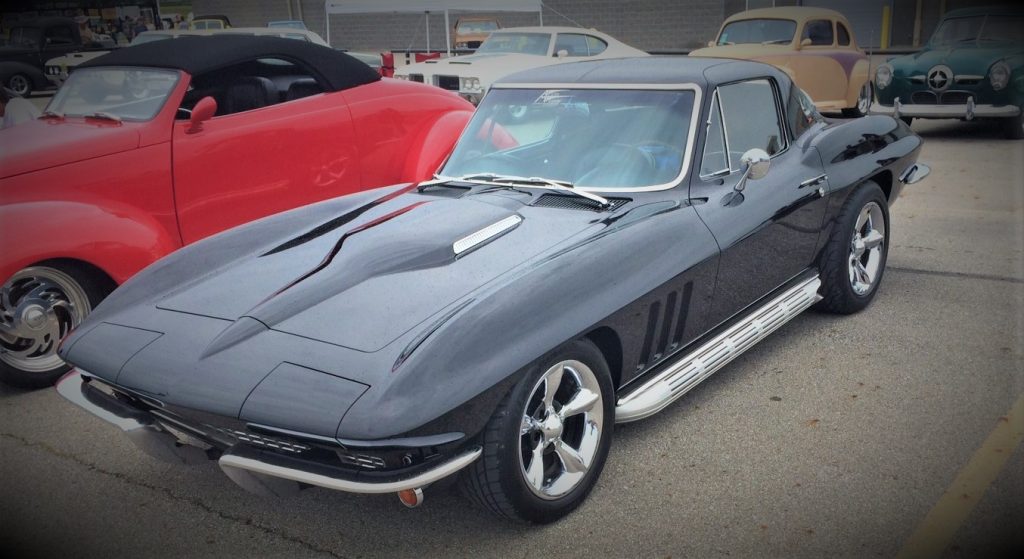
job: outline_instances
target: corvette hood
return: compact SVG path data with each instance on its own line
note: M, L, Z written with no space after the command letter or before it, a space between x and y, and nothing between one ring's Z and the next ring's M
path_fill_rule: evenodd
M902 75L923 74L936 65L942 64L950 67L955 74L966 74L987 75L990 66L997 61L1013 54L1019 54L1024 50L1019 47L1009 48L1004 46L997 48L963 47L959 48L946 48L926 49L914 54L898 58L890 62L897 71L902 71Z
M566 219L563 212L534 212L518 203L512 208L487 202L487 194L468 199L453 199L407 193L354 217L352 211L273 240L263 253L188 282L156 299L157 308L234 321L236 326L222 332L206 353L237 343L253 332L249 318L272 330L318 340L363 352L375 352L466 295L588 226L594 214L582 211L579 219ZM484 239L456 256L455 242L471 245L474 238Z
M65 120L36 120L23 123L16 127L0 131L0 141L5 146L0 152L0 178L12 176L84 160L96 158L137 148L139 144L139 134L132 123L113 124L104 122L92 122L69 118Z

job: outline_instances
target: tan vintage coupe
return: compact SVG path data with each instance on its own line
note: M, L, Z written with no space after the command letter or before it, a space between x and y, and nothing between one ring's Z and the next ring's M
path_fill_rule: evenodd
M709 47L691 51L690 56L716 57L759 61L775 65L787 73L812 99L821 112L841 112L847 116L864 116L872 103L872 86L869 80L869 59L857 45L850 23L841 13L832 10L807 7L785 7L749 10L729 17L723 24L716 40L709 42Z

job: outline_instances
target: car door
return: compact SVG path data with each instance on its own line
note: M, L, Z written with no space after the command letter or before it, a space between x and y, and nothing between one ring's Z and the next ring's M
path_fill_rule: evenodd
M845 55L849 58L849 47L841 49L835 45L835 36L832 19L806 20L801 33L801 49L793 53L790 60L790 66L794 73L795 79L816 103L832 103L840 101L844 107L848 88L848 72L838 60Z
M173 136L173 172L176 203L183 242L190 243L225 229L271 214L359 190L362 186L358 154L350 113L341 92L310 94L309 78L298 67L292 75L289 70L278 68L271 76L278 85L267 86L268 77L225 69L210 77L193 80L190 94L193 98L210 94L219 104L217 115L195 128L186 118L176 121ZM268 93L264 104L245 99L246 88L281 87ZM249 69L260 66L251 61L243 67ZM294 99L300 93L307 96Z
M793 146L782 111L778 85L772 79L759 78L720 86L714 92L707 122L706 138L699 169L691 183L691 197L700 202L695 208L718 242L721 252L713 305L707 323L710 328L717 325L799 274L811 264L825 212L825 180L819 156L812 148L804 151ZM765 150L770 156L770 167L764 178L746 180L741 192L736 189L744 174L740 160L746 151L755 148Z

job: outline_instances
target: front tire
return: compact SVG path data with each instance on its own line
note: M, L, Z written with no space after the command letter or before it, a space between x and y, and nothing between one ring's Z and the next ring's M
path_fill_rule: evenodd
M462 485L465 493L478 504L505 518L524 522L547 523L559 519L578 507L593 487L605 463L611 440L614 417L614 392L609 371L601 353L592 342L577 340L565 344L533 363L496 411L482 434L483 456L462 473Z
M1021 107L1021 112L1016 117L1004 119L1005 132L1007 139L1024 139L1024 107Z
M83 267L64 263L43 263L22 269L0 286L0 381L23 388L34 389L50 386L71 368L57 355L57 347L63 337L80 324L91 311L111 291L112 286Z
M850 314L861 310L869 305L877 292L883 276L887 259L889 227L888 202L881 188L875 182L867 181L858 186L845 203L838 216L821 261L822 299L817 306L824 311L841 314Z

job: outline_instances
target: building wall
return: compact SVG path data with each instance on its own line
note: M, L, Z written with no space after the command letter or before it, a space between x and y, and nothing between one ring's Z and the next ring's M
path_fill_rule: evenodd
M725 15L723 0L637 0L626 2L618 0L544 0L544 25L577 25L595 28L635 47L650 51L672 51L685 50L701 46L714 37ZM423 13L331 15L331 43L335 46L356 50L398 50L426 48L426 18ZM227 15L235 26L263 26L271 19L288 19L288 0L193 0L193 13L217 13ZM324 26L324 2L319 0L291 0L293 17L298 20L297 3L302 1L303 18L310 29L326 37ZM504 27L538 25L538 16L534 13L493 13ZM443 13L431 13L429 17L431 47L438 50L444 47L445 28ZM457 14L450 15L452 25Z

